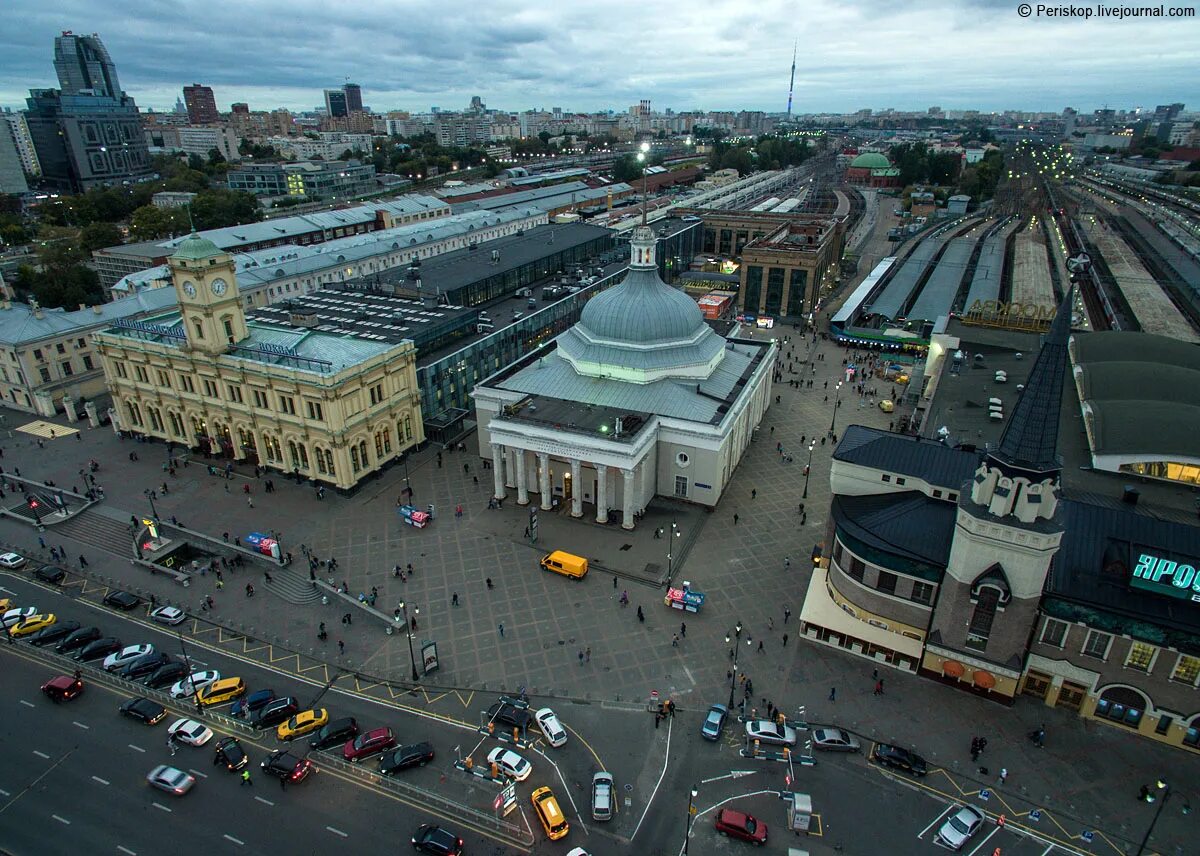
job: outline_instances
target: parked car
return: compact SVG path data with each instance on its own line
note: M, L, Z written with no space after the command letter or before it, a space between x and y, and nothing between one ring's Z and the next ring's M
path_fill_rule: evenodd
M963 805L945 821L937 834L937 841L953 850L960 850L980 828L984 820L983 812L970 805Z
M223 766L230 771L239 770L247 765L249 761L248 756L242 747L239 740L234 737L226 737L219 741L216 747L213 764Z
M84 684L82 680L73 676L60 675L49 680L42 685L41 691L55 702L69 701L83 692Z
M355 738L346 742L343 747L343 758L347 761L354 763L372 755L382 752L395 746L397 742L394 734L390 728L382 727L360 734Z
M888 744L877 744L872 755L872 760L882 766L896 768L918 777L926 775L927 771L927 763L924 758L908 750Z
M111 637L102 637L86 644L74 654L74 659L83 662L88 662L104 658L121 650L123 646L121 640Z
M42 613L25 618L9 628L10 635L15 638L31 636L57 623L57 616L52 613Z
M205 670L196 672L174 684L169 691L173 699L185 699L192 698L200 690L221 679L221 673L215 670Z
M322 750L331 748L335 746L342 746L350 739L358 735L359 729L356 720L352 717L345 717L327 723L317 731L310 741L310 747L315 750Z
M384 753L381 757L379 763L379 771L386 775L393 775L403 770L416 766L423 766L433 760L435 754L432 745L428 741L415 744L407 745Z
M205 745L213 736L213 732L205 725L198 721L190 719L178 719L168 727L168 733L173 736L181 743L192 746L199 747Z
M30 637L29 642L37 646L44 646L60 642L72 633L80 628L80 622L72 620L59 620L55 624L40 631Z
M103 664L105 671L112 672L122 668L130 663L147 654L154 653L155 649L152 644L138 644L124 647L118 651L111 654L106 657Z
M172 662L172 658L164 652L155 651L141 656L125 665L119 672L120 676L129 680L136 680L153 673L162 666Z
M248 718L277 697L272 689L262 689L249 694L235 701L230 710L231 716Z
M294 698L289 696L275 699L262 707L257 713L253 721L255 726L259 728L275 727L300 711L299 702Z
M25 565L27 560L22 556L13 552L6 552L0 555L0 567L8 569L16 569Z
M26 607L12 608L4 612L0 618L0 623L5 629L14 626L24 619L34 616L40 613L36 606Z
M101 632L99 628L95 626L83 627L67 634L55 647L57 653L71 653L100 638Z
M162 606L153 610L150 614L150 618L157 623L172 626L180 624L187 619L187 614L182 610L173 606Z
M134 609L141 603L141 599L131 593L123 591L111 591L103 599L104 604L124 611L128 611Z
M33 571L32 576L36 579L43 582L54 585L61 585L65 578L66 574L64 569L51 565L43 565L38 567Z
M725 704L712 704L701 727L701 735L706 739L712 741L718 740L722 733L729 711Z
M611 820L615 811L614 777L608 772L598 772L593 775L592 788L592 816L594 820L599 821Z
M830 751L857 752L861 750L861 745L857 738L842 729L827 727L817 727L811 731L811 739L814 748Z
M531 715L527 708L519 707L505 702L498 702L488 707L487 714L489 720L500 726L515 727L523 730L527 728L531 719Z
M142 683L148 687L159 689L169 686L186 677L188 673L187 664L177 661L172 661L161 665L147 676L143 678Z
M462 838L443 828L429 824L422 824L411 837L413 849L421 853L430 854L434 856L462 856L464 843Z
M797 741L797 735L792 727L780 725L770 720L754 720L746 723L745 728L747 737L751 740L757 739L764 744L794 746Z
M552 747L560 747L567 742L567 733L553 710L547 707L537 710L535 717L539 727Z
M312 772L317 772L317 769L310 760L289 753L282 750L274 750L259 764L265 773L279 779L291 782L298 782L303 780Z
M156 766L148 775L147 780L151 786L178 796L186 794L194 785L196 780L194 776L177 768L165 765Z
M715 830L721 835L749 842L759 847L768 841L768 827L752 815L729 808L724 808L718 811L715 820Z
M147 725L155 725L165 717L167 713L166 709L160 704L144 697L137 697L128 700L120 706L119 710L121 714L140 721Z
M529 777L533 768L531 763L525 758L516 752L504 747L496 747L490 751L487 757L489 764L495 763L501 774L518 781L523 781Z
M291 740L320 728L328 722L328 711L322 708L302 711L291 716L288 720L279 724L277 728L277 737L281 740Z

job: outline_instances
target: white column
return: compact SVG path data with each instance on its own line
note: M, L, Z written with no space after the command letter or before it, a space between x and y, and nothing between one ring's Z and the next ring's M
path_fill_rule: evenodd
M518 504L524 506L529 504L528 487L526 476L526 452L522 449L515 449L516 461L516 476L518 495Z
M634 529L634 512L635 508L634 501L634 469L622 469L623 479L622 528L628 530Z
M540 508L547 511L552 509L551 485L548 454L544 453L538 453L537 457L539 469L539 491L541 499Z
M501 500L505 499L507 495L504 480L504 465L505 457L503 445L498 443L492 443L492 462L494 482L494 496L497 500Z
M581 463L579 459L571 459L570 463L571 469L572 496L571 500L572 504L571 516L575 518L579 518L583 516L582 505L583 489L581 483Z
M508 488L518 488L518 482L516 476L516 461L519 451L513 447L505 447L504 453L506 458L505 477L505 483Z
M607 473L608 467L600 464L596 464L595 468L597 476L597 491L596 502L597 508L596 521L599 523L608 523L607 494Z

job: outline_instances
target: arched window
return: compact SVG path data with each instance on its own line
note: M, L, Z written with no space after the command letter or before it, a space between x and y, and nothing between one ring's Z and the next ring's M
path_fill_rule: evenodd
M289 456L293 469L309 469L309 464L308 455L306 446L289 440Z
M363 440L359 442L358 447L362 463L364 468L369 466L368 449L366 441Z
M233 343L235 339L232 321L232 316L222 316L222 323L227 340L231 343Z
M204 339L203 325L200 319L193 319L194 332L197 339Z
M168 411L168 420L170 424L171 432L175 437L185 437L183 421L177 412L173 411Z
M355 444L350 447L350 454L352 470L354 472L358 472L362 467L359 456L358 448Z
M265 433L262 436L264 453L266 460L276 463L282 463L282 455L281 446L278 439L269 434Z
M127 411L131 424L140 427L142 426L142 419L139 407L135 402L131 401L126 403Z
M391 453L391 449L390 428L384 427L383 429L375 433L374 437L377 459L382 459Z

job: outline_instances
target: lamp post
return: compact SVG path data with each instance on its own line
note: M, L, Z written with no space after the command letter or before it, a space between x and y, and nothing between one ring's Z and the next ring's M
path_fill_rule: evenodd
M730 682L730 689L729 698L727 706L732 709L734 702L734 696L736 684L738 659L740 652L740 636L743 628L740 621L735 625L734 632L734 654ZM732 640L727 632L725 636L725 641L727 644Z
M839 381L835 388L835 406L833 410L833 414L831 420L830 435L831 439L834 435L836 420L837 410L840 403L840 390L843 384L843 381Z
M808 447L808 459L805 468L805 483L802 498L807 500L810 473L813 454L816 444L816 440L813 438Z
M1153 802L1157 800L1159 804L1156 810L1150 825L1137 850L1137 856L1142 856L1148 844L1150 838L1162 812L1173 793L1172 789L1168 783L1160 779L1156 781L1156 787L1161 795L1157 796L1143 785L1141 798L1148 802ZM1185 802L1183 809L1184 814L1190 813L1191 809L1189 804Z
M408 639L408 645L410 653L411 670L412 681L415 683L419 680L412 640L412 628L408 616L407 605L405 601L400 601L398 606L402 613ZM414 617L419 614L419 607L414 607Z
M187 679L190 683L193 672L190 662L190 659L187 653L182 632L179 632L179 639L181 650L188 673ZM192 685L192 697L198 714L202 714L203 710L194 687L196 686Z
M668 546L668 582L673 578L673 563L674 541L675 538L681 537L677 522L673 521L671 525L671 529L670 540Z
M159 519L154 501L154 492L150 489L144 489L144 495L148 498L152 513L152 517L157 521Z
M699 792L697 788L694 784L690 791L688 805L688 811L685 830L685 841L683 851L684 856L688 855L691 831L693 823L693 819L696 812L694 801Z

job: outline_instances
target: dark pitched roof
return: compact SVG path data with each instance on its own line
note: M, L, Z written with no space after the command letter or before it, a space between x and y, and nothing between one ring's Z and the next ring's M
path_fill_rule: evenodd
M980 461L980 453L953 448L935 440L897 434L861 425L847 427L832 457L838 460L886 472L922 479L930 484L956 491L971 478Z
M1041 473L1061 470L1057 452L1058 430L1064 380L1066 374L1073 293L1072 288L1061 303L1049 333L1042 346L1028 381L1006 426L999 445L993 455L994 459L1021 469Z
M839 530L872 549L903 560L944 570L949 557L957 507L955 503L933 499L918 491L859 496L835 495L831 506L833 518ZM885 561L885 565L893 569L925 576L918 571Z

